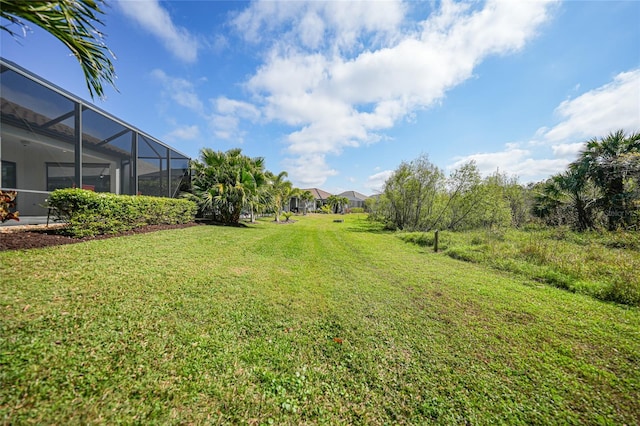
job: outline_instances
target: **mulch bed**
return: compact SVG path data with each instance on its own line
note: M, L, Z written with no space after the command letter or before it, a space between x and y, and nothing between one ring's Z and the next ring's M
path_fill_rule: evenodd
M187 223L189 224L165 225L150 225L117 234L101 235L91 237L75 238L63 235L61 233L60 227L55 228L42 226L16 227L4 227L0 233L0 251L11 250L20 250L78 243L93 240L105 239L127 235L131 235L158 231L162 230L186 228L199 225L196 223Z

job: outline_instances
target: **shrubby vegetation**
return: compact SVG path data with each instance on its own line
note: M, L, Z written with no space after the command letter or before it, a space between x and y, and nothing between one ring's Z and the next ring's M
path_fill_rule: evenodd
M53 192L48 199L48 203L57 219L68 222L68 226L64 228L64 232L76 237L92 236L102 234L116 233L147 225L188 223L194 220L197 207L192 201L160 197L119 195L108 193L100 193L79 189L61 189Z
M273 213L276 221L280 221L280 216L284 208L292 197L297 195L301 192L287 180L287 172L281 172L277 175L265 169L264 159L260 157L252 158L243 155L240 149L233 149L223 152L206 148L201 151L199 160L193 161L191 166L193 173L192 192L184 196L198 203L200 216L225 224L238 224L242 213L250 214L252 222L256 214Z
M439 247L448 257L480 264L521 275L533 280L571 291L586 294L601 300L640 307L640 276L637 272L640 268L640 234L632 231L619 231L615 232L601 231L577 232L564 227L541 227L525 230L508 229L496 230L477 230L465 232L439 232ZM430 248L434 243L434 232L404 232L397 235L404 241Z
M593 139L587 142L585 148L567 170L543 182L523 186L514 178L498 172L483 179L474 161L464 164L447 176L424 155L410 162L403 162L386 182L380 196L367 200L372 219L383 222L388 228L409 231L424 231L434 229L459 230L504 228L509 226L520 227L527 223L538 222L552 226L568 226L579 231L598 229L616 230L640 230L640 133L627 135L621 130L600 139Z
M524 222L526 209L524 191L514 178L498 173L483 179L474 161L466 163L446 178L443 172L429 161L425 154L410 163L403 162L390 178L386 181L382 194L366 201L372 219L382 221L389 229L408 230L426 230L437 229L460 230L499 227L512 225L519 226Z
M387 228L405 231L399 235L405 241L426 246L435 244L432 230L469 231L464 233L446 232L440 234L439 248L451 257L523 274L535 280L573 291L587 294L602 300L640 307L639 253L640 205L640 133L627 135L621 130L603 138L589 140L577 159L568 166L567 170L540 183L523 186L514 178L498 173L482 178L475 163L468 162L447 176L424 156L408 163L402 163L386 183L380 196L369 200L370 218L382 222Z

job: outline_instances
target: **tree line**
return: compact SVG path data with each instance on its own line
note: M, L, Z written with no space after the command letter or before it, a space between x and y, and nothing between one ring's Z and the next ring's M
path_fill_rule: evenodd
M403 162L385 182L381 194L368 200L367 205L371 219L383 222L389 229L416 230L447 229L458 230L512 226L517 227L535 221L554 226L567 225L577 230L604 228L611 230L622 229L640 229L640 133L625 134L622 129L603 138L589 140L576 160L563 172L553 176L545 181L527 185L520 184L516 178L497 171L488 177L482 177L475 162L471 161L463 165L447 176L424 155L410 162Z

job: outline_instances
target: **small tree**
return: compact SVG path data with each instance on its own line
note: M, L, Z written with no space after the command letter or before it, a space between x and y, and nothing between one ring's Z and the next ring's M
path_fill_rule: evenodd
M434 211L439 191L442 187L444 180L443 172L429 161L427 155L423 155L409 163L403 161L385 183L379 204L385 208L380 211L385 217L384 221L389 228L410 230L415 229L429 229L434 223Z
M307 191L304 191L299 194L299 198L303 204L303 214L306 215L307 213L309 203L315 201L315 197L313 195L310 191L306 190Z
M293 187L292 183L285 178L289 175L286 171L282 171L278 175L268 172L267 177L269 188L271 205L275 212L275 222L280 222L280 215L283 210L284 206L288 203L290 199L298 193L298 189Z
M327 198L327 203L331 208L333 213L345 213L345 206L348 206L349 201L347 197L341 197L337 195L332 195Z
M453 172L447 180L447 187L448 201L444 208L440 213L433 226L438 228L441 218L446 217L445 225L447 229L456 230L456 229L473 227L471 217L474 212L477 216L478 212L482 207L484 192L481 185L481 177L474 160L463 165Z

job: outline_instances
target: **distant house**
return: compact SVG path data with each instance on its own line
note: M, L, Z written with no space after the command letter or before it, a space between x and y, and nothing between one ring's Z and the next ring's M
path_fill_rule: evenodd
M309 191L314 197L315 201L311 207L311 210L316 210L320 208L327 203L327 200L332 194L326 191L316 188L308 188L301 191Z
M369 197L365 195L355 191L345 191L338 195L340 197L346 197L349 201L348 209L357 208L365 208L365 202Z
M320 208L327 203L327 199L333 194L317 188L308 188L300 190L303 192L308 191L314 196L314 201L310 201L305 207L304 201L297 197L290 198L289 206L289 210L295 212L303 212L306 207L306 211L314 211Z
M320 209L323 206L327 204L328 200L333 194L317 188L309 188L300 190L303 192L308 191L313 195L315 202L310 202L305 206L303 201L297 197L291 198L289 205L289 210L295 212L303 212L306 206L306 211L312 211ZM344 197L349 200L348 209L355 208L364 208L366 199L370 197L355 191L346 191L337 195L340 197Z

